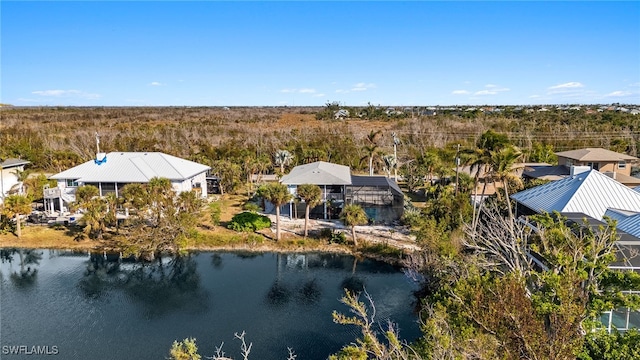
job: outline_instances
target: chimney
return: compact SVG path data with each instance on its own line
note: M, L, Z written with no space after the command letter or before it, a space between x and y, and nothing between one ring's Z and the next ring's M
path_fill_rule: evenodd
M574 165L570 167L570 176L574 176L579 174L582 173L587 172L591 170L591 167L589 166L576 166Z

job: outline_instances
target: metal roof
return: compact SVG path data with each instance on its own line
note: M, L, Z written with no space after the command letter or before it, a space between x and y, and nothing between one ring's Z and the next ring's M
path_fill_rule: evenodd
M390 188L394 190L397 194L402 195L402 191L398 185L394 180L384 176L365 176L351 175L352 182L352 186L370 186Z
M617 261L609 265L618 266L626 267L631 266L636 267L640 267L640 257L636 257L635 255L640 249L640 239L635 235L627 232L620 228L618 223L616 227L618 237L620 238L616 241L617 252L616 250ZM582 213L562 213L568 220L582 226L586 225L594 231L599 232L600 226L606 227L606 223L592 218Z
M30 161L19 159L13 158L9 158L1 163L0 162L0 167L4 168L15 167L28 164L30 163Z
M634 191L626 186L596 170L591 170L568 178L541 185L515 194L510 197L530 209L539 212L576 212L583 213L598 220L602 219L608 208L640 212L640 193Z
M132 183L136 182L143 183L154 177L161 177L176 181L185 180L209 170L208 166L159 152L111 152L106 155L106 162L99 164L92 160L54 175L49 179L73 179L84 183L105 182Z
M313 184L318 185L349 185L352 183L350 170L348 166L341 165L320 161L297 166L292 169L290 173L282 177L280 182L287 185Z
M640 238L640 213L638 212L627 211L615 209L608 209L605 215L617 221L617 228L625 232L638 238Z
M576 160L579 161L610 161L633 160L638 160L638 158L624 154L619 153L605 149L601 148L586 148L584 149L580 149L562 152L554 153L558 156Z

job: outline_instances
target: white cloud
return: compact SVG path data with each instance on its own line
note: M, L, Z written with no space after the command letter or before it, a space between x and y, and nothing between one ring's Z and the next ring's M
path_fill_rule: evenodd
M165 84L159 82L153 81L155 82L152 82L148 85L153 86L164 86Z
M450 94L457 95L462 95L469 94L470 92L466 90L455 90Z
M356 83L351 89L351 91L365 91L376 87L376 85L372 83Z
M494 95L498 93L497 91L487 90L482 90L474 93L474 95Z
M632 95L632 92L626 91L614 91L610 93L603 96L608 97L621 97L628 96Z
M102 96L98 94L88 93L82 91L76 90L61 90L57 89L55 90L43 90L33 91L32 94L41 96L46 97L64 97L69 98L71 97L87 99L97 99Z
M323 97L326 95L322 93L318 93L320 94L314 94L313 97Z
M502 92L510 91L510 89L508 88L502 88L497 85L491 84L489 84L484 87L488 89L478 91L473 94L474 95L495 95Z
M560 84L547 88L550 90L556 90L573 89L582 88L585 86L581 83L579 82L570 82L566 83Z
M337 93L347 93L350 91L342 89L338 89L334 91Z
M286 88L288 89L283 89L279 91L282 93L295 93L308 94L312 94L316 93L316 90L312 88L304 88L298 89L292 88L294 89Z
M536 99L534 98L539 98L542 96L538 95L534 95L536 94L529 96L529 98Z

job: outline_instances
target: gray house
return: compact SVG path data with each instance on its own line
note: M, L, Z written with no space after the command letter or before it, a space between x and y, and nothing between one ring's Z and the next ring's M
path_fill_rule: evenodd
M322 204L310 210L310 218L337 219L345 204L356 204L362 206L371 221L377 223L389 223L400 219L403 214L404 196L401 190L394 180L383 176L360 176L352 175L348 166L320 161L294 167L290 173L282 177L280 182L286 185L295 198L298 185L311 184L318 185L322 191ZM283 214L295 217L299 214L304 214L305 204L301 202L292 202L283 208Z

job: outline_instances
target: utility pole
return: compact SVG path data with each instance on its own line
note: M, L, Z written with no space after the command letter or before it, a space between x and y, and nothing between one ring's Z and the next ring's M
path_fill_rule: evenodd
M400 144L400 141L395 132L393 132L392 135L393 138L394 154L395 163L394 168L394 179L397 183L397 170L398 166L397 151L397 145Z
M456 180L455 193L456 197L458 195L459 181L459 175L460 157L459 159L460 144L457 144L457 148L455 160L456 166Z

